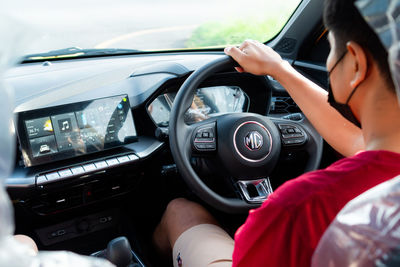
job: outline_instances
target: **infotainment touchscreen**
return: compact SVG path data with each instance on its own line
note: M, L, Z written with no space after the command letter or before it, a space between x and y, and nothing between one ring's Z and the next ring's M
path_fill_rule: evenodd
M127 95L116 96L52 107L17 113L18 125L17 129L22 151L24 162L27 167L65 159L113 148L136 141L137 137L136 131L128 97Z

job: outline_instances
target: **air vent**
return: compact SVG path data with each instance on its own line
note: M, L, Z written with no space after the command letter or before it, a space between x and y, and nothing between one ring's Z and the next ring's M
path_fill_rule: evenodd
M299 108L294 101L290 97L286 97L282 96L283 97L272 97L271 105L270 114L287 114L300 112Z
M296 40L291 38L283 38L276 46L274 49L278 52L287 53L289 53L288 54L293 52L296 45Z

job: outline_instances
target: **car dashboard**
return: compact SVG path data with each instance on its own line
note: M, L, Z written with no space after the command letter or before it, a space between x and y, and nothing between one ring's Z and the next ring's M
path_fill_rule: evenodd
M12 173L6 181L7 190L16 208L20 208L42 221L35 230L41 244L48 246L86 234L94 232L116 222L103 218L113 218L113 211L105 212L101 207L97 213L87 215L86 208L99 203L107 203L135 191L143 191L142 194L152 194L153 189L144 189L143 183L158 184L156 176L176 168L169 152L168 139L168 123L175 96L188 76L199 67L224 55L223 53L204 53L131 55L21 64L7 72L6 81L13 89L15 100L14 119L16 142L15 165ZM269 77L257 76L236 72L233 68L216 73L200 85L185 116L185 123L193 124L209 118L227 113L248 112L283 117L300 111L286 93L277 87ZM44 218L65 214L78 210L82 216L69 223L73 227L51 223ZM90 221L90 227L72 232L82 222ZM291 160L298 160L292 156Z

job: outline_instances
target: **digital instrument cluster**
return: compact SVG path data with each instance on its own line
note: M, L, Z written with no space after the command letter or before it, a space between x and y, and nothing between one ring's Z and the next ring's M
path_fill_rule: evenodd
M185 115L185 122L190 124L204 120L212 116L215 116L227 113L242 112L247 112L249 105L249 98L241 88L237 86L215 86L211 87L198 88L193 99L192 104ZM167 127L169 123L169 118L176 92L169 92L158 96L157 98L152 101L148 107L148 112L156 124L161 127Z

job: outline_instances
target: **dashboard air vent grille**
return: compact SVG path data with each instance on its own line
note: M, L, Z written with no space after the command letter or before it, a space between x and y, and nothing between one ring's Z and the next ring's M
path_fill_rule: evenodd
M272 97L270 113L273 114L287 114L300 112L299 108L293 100L292 98L283 96L280 96L276 97Z

